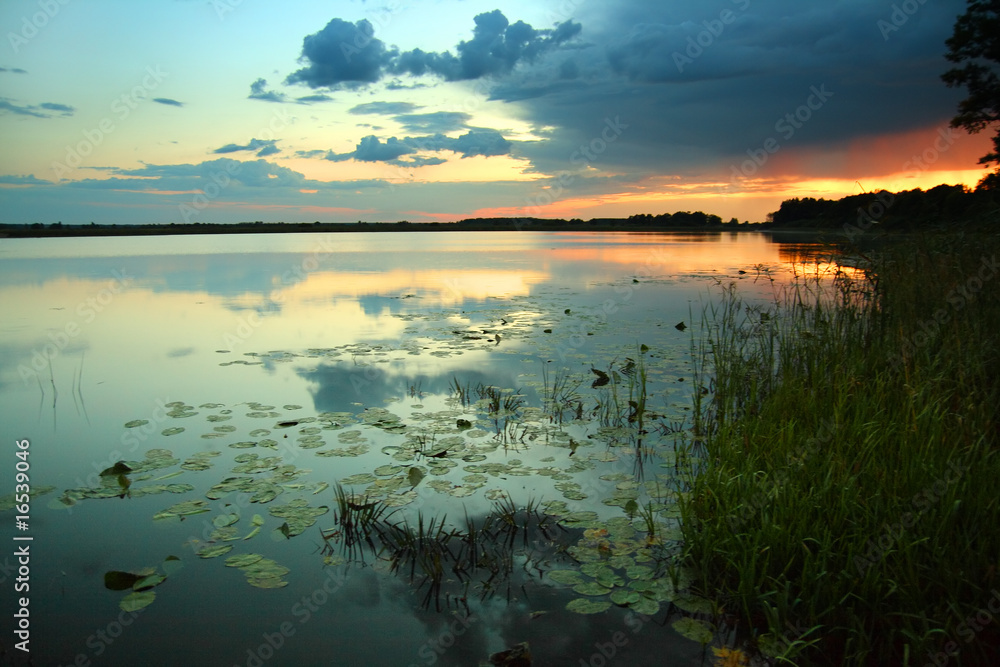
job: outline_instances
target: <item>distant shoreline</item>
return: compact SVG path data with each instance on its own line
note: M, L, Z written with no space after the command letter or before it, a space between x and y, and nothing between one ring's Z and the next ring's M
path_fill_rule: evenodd
M615 231L640 232L706 232L771 231L768 223L758 223L699 225L656 224L634 222L626 219L560 220L530 218L464 219L457 222L415 222L301 223L270 223L266 222L111 225L87 224L0 224L0 238L88 237L99 236L133 236L270 233L335 233L432 232L527 231L602 232Z

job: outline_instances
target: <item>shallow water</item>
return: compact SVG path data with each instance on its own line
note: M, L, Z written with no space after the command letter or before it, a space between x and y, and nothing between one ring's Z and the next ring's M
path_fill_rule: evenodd
M663 555L676 543L677 451L691 408L690 332L674 327L682 321L694 327L721 280L766 298L776 288L757 269L782 277L818 247L777 243L764 234L510 233L254 235L0 240L0 413L7 442L28 439L31 486L56 488L32 499L28 531L16 531L13 510L0 512L0 536L30 536L30 648L35 664L402 665L473 665L493 652L527 640L538 665L700 664L701 646L669 629L670 593L649 589L650 546L630 500L655 510L660 532L653 552ZM549 527L520 535L506 551L513 569L485 584L483 572L448 573L436 592L370 551L348 553L336 532L333 486L339 480L358 502L385 501L397 520L436 517L459 529L467 515L478 521L499 501L538 503ZM148 568L167 574L150 605L128 614L119 605L128 592L106 589L104 573ZM247 573L222 561L241 554L261 554L289 570L263 588L248 584ZM329 511L291 538L282 533L281 509L296 499ZM608 584L603 595L583 595L548 572L580 569L580 562L594 561L581 580ZM492 414L473 389L490 387L524 405L510 414ZM640 428L627 401L639 367L647 373L644 422ZM179 502L203 500L210 512L153 521L153 516ZM4 617L13 613L12 547L3 559ZM123 459L134 468L153 459L148 471L100 478L98 474ZM545 403L546 389L559 380L568 387L561 412ZM211 490L234 475L249 479L250 492ZM644 605L612 604L608 592L629 593L640 590ZM596 601L603 611L585 615L565 609L577 599ZM222 544L234 548L218 558L200 558L197 551ZM465 405L453 392L455 382L475 395ZM595 387L594 367L610 375L610 383ZM232 535L213 531L233 515ZM106 498L87 497L87 489L109 489ZM2 648L16 653L6 629ZM608 416L617 393L617 421Z

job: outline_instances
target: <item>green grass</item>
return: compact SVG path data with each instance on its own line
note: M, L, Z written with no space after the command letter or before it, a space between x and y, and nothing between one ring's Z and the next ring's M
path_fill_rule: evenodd
M783 664L934 664L995 664L1000 638L1000 621L973 628L965 619L987 609L1000 585L1000 458L997 414L1000 367L1000 275L986 276L1000 252L997 236L952 234L890 242L864 252L864 271L804 277L765 306L749 305L734 288L724 286L721 301L706 310L706 324L694 346L700 366L695 386L706 385L707 395L696 392L696 437L704 445L705 461L682 500L685 561L704 592L740 618L750 645L781 647Z

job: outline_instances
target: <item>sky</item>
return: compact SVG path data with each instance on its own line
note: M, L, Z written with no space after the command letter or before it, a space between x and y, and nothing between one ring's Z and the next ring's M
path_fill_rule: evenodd
M306 0L3 0L0 17L0 223L91 223L451 221L472 217L517 216L584 219L700 210L724 217L761 222L788 197L839 197L883 188L894 191L960 183L973 186L987 173L977 160L991 149L988 131L971 136L948 125L966 91L946 88L939 76L949 68L945 45L964 0L531 0L312 1Z

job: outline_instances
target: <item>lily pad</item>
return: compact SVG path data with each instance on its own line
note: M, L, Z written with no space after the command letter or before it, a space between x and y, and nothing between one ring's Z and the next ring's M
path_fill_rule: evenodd
M682 636L688 639L699 642L703 645L710 643L713 639L714 633L710 626L705 622L695 618L685 617L677 620L672 623L672 627Z
M233 545L215 545L203 547L203 548L196 552L198 556L205 559L218 557L227 553L233 549Z
M578 598L571 601L566 605L566 610L581 614L594 614L603 612L611 607L611 603L606 600L593 600L586 598Z
M643 597L637 592L626 589L618 589L611 593L610 598L613 603L621 606L632 605L639 602Z
M580 572L573 570L552 570L547 573L547 576L553 581L561 584L574 586L584 583L584 580Z
M574 586L573 590L579 594L590 596L600 596L605 595L613 589L609 588L597 582L588 582Z
M129 572L115 571L107 571L104 576L104 584L107 589L119 591L131 589L135 583L144 577Z
M225 567L243 568L258 562L264 558L261 554L244 554L243 555L233 556L226 559L225 563Z
M155 599L156 595L154 591L142 591L140 592L133 592L127 595L121 600L119 605L122 610L128 612L132 612L144 608L152 603Z
M135 582L132 587L134 591L141 591L153 588L166 580L165 576L158 574L153 574L142 578Z

